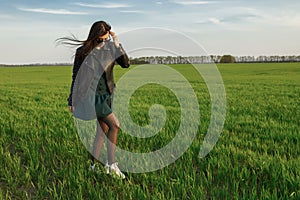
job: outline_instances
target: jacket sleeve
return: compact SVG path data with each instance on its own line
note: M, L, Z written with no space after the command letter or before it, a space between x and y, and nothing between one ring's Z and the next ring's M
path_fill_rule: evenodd
M95 72L95 60L94 56L90 53L85 59L81 65L81 67L78 73L74 84L72 102L73 102L73 106L76 106L77 101L84 101L88 94L91 87L92 82L94 78Z
M119 47L116 47L116 62L123 68L128 68L130 66L130 62L128 56L125 51L121 44L119 44Z
M68 100L68 106L72 106L72 98L74 85L77 74L83 61L83 57L82 59L80 55L79 57L79 53L78 51L80 50L76 50L76 51L73 67L72 81L70 89L70 92Z

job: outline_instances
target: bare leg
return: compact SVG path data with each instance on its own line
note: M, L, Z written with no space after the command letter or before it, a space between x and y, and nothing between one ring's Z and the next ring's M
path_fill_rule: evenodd
M112 113L107 116L103 118L102 119L109 128L107 135L108 138L107 142L108 160L108 164L110 165L115 162L114 158L115 156L116 146L118 133L120 126L119 122L117 118L114 114L115 113Z
M93 150L92 161L94 164L94 159L96 158L98 160L102 149L105 137L105 133L107 132L108 127L104 122L99 120L97 123L97 127L96 134L93 146Z

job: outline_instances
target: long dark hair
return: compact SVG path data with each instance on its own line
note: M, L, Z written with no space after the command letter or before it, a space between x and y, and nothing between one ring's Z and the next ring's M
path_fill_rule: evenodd
M104 21L97 21L92 25L88 36L86 40L78 40L72 33L70 37L66 37L58 38L55 42L59 45L64 45L77 46L82 45L83 47L83 51L81 51L79 56L84 56L84 57L89 54L89 52L93 50L98 44L102 42L102 41L99 37L104 35L108 33L107 32L111 30L111 26L107 23Z

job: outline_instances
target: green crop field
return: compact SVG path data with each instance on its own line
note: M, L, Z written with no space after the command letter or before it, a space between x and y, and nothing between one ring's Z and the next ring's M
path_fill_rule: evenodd
M67 107L67 100L71 79L72 67L0 67L0 199L146 199L300 199L300 63L273 63L271 64L228 64L218 65L226 89L227 109L225 124L221 135L214 149L205 158L199 158L198 154L209 124L210 114L210 97L205 82L190 65L170 65L188 79L198 98L201 117L197 135L189 149L177 161L162 169L147 173L126 173L127 178L123 180L115 179L101 171L95 173L88 171L89 155L76 132L72 116ZM145 125L149 122L148 109L153 103L161 103L166 107L167 119L164 129L152 138L143 139L131 137L120 131L118 141L119 147L136 152L146 152L158 149L165 145L174 137L180 118L180 106L173 93L160 85L150 84L142 87L134 93L130 102L130 113L134 121L140 125ZM119 78L128 70L115 67L115 79Z

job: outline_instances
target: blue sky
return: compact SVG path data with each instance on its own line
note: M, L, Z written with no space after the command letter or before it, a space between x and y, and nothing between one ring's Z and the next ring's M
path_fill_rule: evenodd
M72 34L76 35L79 39L85 39L93 22L100 20L105 20L111 24L115 32L120 35L120 41L130 48L128 41L122 41L122 33L143 27L160 27L174 30L184 34L201 44L209 54L254 55L300 55L300 11L300 0L250 0L226 0L222 1L174 0L140 1L136 0L122 1L108 1L90 0L86 1L74 0L54 0L50 1L32 0L0 0L0 28L1 36L0 41L2 50L0 56L0 63L10 64L25 63L41 63L72 62L74 50L63 46L55 47L55 39ZM163 40L164 38L145 33L141 38L150 42ZM173 38L168 38L171 43ZM175 37L173 43L177 42Z

